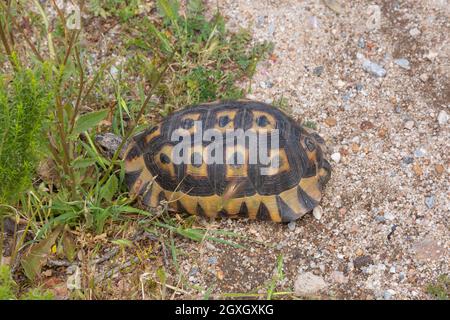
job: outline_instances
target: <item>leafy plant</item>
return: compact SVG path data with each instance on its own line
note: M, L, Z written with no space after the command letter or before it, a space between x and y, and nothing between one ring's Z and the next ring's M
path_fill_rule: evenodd
M52 101L51 89L49 91L49 71L47 65L35 70L20 67L16 65L17 70L9 84L3 75L0 79L0 178L2 182L0 186L0 203L9 203L13 204L18 200L21 193L30 187L32 178L41 153L40 149L43 145L44 135L43 126L46 122L47 113Z

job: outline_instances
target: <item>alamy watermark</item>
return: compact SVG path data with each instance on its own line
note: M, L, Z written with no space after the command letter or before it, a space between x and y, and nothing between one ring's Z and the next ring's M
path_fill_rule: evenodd
M247 163L251 165L256 164L261 165L260 171L261 175L267 175L273 173L273 169L278 169L280 165L279 150L279 129L265 129L261 128L257 131L250 129L245 131L242 129L226 129L224 135L222 131L213 128L202 131L202 121L194 121L194 133L192 136L189 130L180 128L173 131L170 139L174 142L178 142L174 147L172 151L172 162L175 164L191 164L195 166L200 166L204 163L208 165L211 164L226 164L238 167Z

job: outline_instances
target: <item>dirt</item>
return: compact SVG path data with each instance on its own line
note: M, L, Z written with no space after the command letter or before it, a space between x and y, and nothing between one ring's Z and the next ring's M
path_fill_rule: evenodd
M267 40L275 44L271 57L258 65L248 98L271 103L286 101L285 109L298 121L316 123L318 133L327 141L329 160L334 153L332 178L326 187L321 205L323 213L319 220L309 214L291 225L239 220L200 221L206 228L230 231L249 238L239 242L245 245L245 249L237 249L225 244L207 241L200 243L175 236L179 273L175 270L169 244L162 244L150 237L136 242L133 249L121 249L119 254L102 265L85 268L82 280L88 288L87 276L102 276L114 266L118 269L111 277L98 283L85 298L202 298L210 291L212 298L225 293L255 293L266 298L268 285L274 276L278 276L275 290L281 299L295 297L295 283L300 274L311 273L321 278L327 287L314 293L313 298L368 299L430 299L426 287L440 276L449 273L449 219L450 203L449 164L449 123L438 123L438 115L443 112L450 115L450 3L446 0L406 1L341 1L340 15L318 0L305 1L287 0L217 0L207 2L211 15L217 7L227 19L227 26L232 29L247 28L251 31L255 42ZM78 257L82 261L104 254L107 247L106 234L92 239L81 233L77 239L85 254ZM107 40L120 30L112 22L98 27L93 20L88 28L103 30L106 38L99 42L98 58L108 55L121 44ZM378 78L363 70L361 58L368 59L386 69L386 76ZM51 288L55 280L76 274L64 265L46 276ZM164 277L154 278L158 266L165 266L170 286L152 295ZM381 20L379 26L370 24L369 7L379 9ZM115 238L130 238L135 230L123 228L119 231L109 230ZM63 280L56 281L63 292L56 293L59 299L69 296ZM394 61L401 58L409 60L409 69L402 68ZM276 272L278 256L282 258L283 278ZM183 285L178 274L183 275L191 285ZM133 268L125 263L134 260Z
M249 98L270 102L283 98L288 102L293 116L304 121L314 121L321 136L325 138L331 153L340 153L340 163L333 162L333 173L322 202L323 216L318 220L309 215L297 222L293 231L285 225L234 220L213 222L210 226L250 236L274 246L251 245L251 250L234 249L224 245L215 245L214 249L199 252L186 248L188 258L181 262L188 270L191 265L201 266L194 282L209 287L214 286L213 292L262 292L273 275L278 254L283 256L285 279L277 287L276 291L292 291L298 273L312 272L327 281L327 289L317 293L321 298L364 299L429 299L425 286L449 271L449 182L448 178L449 156L449 124L438 124L438 115L440 111L450 112L449 54L450 50L450 7L448 1L372 1L370 5L377 5L381 14L380 26L372 30L368 30L368 3L364 1L345 2L339 15L319 1L210 1L211 11L217 6L227 19L229 28L248 27L253 33L255 41L270 40L276 45L272 57L258 66ZM377 78L364 71L357 57L357 53L383 67L387 73L385 77ZM409 60L410 70L400 67L393 60L403 58ZM212 267L207 262L211 256L218 258L217 265ZM319 76L314 71L319 67L324 67ZM360 38L364 38L364 46L358 44Z

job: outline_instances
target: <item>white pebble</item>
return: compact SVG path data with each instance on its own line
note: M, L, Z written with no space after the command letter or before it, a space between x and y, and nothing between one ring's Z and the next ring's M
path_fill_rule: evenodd
M438 121L439 125L445 125L448 121L449 117L447 113L443 110L441 110L438 115Z
M313 209L313 216L318 220L320 220L322 216L323 212L323 210L321 206L318 206Z
M341 158L341 156L339 152L335 152L337 153L333 153L331 156L331 158L334 162L339 163Z

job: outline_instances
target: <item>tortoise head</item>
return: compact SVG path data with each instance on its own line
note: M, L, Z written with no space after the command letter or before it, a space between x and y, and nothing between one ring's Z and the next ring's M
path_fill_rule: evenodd
M95 136L95 143L98 148L104 156L110 159L112 158L122 142L122 138L119 136L109 132L104 133L100 133ZM123 146L119 156L122 160L123 159L125 152L127 148L127 143Z

